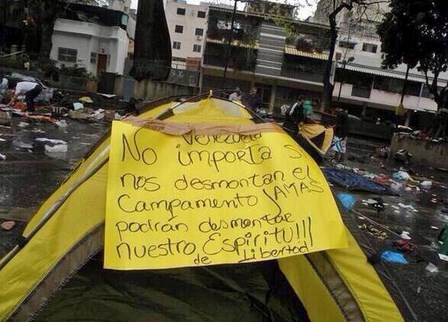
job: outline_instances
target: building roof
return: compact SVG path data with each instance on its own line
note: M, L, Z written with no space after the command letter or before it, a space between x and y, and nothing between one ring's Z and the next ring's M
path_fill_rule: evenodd
M345 65L345 69L358 72L369 74L394 78L401 79L405 79L407 74L396 70L392 70L384 69L376 67L366 66L353 63ZM409 73L408 80L411 81L421 82L425 80L424 74L417 74Z

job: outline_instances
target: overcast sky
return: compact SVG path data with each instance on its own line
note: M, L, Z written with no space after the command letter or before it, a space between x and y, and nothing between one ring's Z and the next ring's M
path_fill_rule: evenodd
M299 18L301 19L305 19L309 17L309 16L313 14L316 5L314 4L315 5L305 7L300 11ZM137 8L138 2L138 0L132 0L131 4L131 8ZM201 0L187 0L188 3L197 4L199 4ZM220 2L226 3L233 4L233 1L222 1ZM312 3L318 2L316 1L307 1ZM304 4L306 1L303 1Z

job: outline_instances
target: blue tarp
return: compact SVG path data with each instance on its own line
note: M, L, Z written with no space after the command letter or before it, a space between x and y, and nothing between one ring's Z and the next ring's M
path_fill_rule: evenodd
M386 194L395 195L395 193L388 187L373 181L370 179L363 176L347 170L332 168L323 168L323 172L327 180L332 183L337 184L351 190L356 190L370 192L380 194Z

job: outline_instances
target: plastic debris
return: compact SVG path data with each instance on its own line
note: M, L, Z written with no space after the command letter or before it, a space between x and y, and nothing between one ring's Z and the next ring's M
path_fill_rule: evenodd
M105 110L101 109L98 110L94 112L94 117L96 120L100 120L104 119L105 115Z
M66 144L58 144L53 146L45 145L45 150L46 152L55 153L64 153L68 151L68 145Z
M404 256L403 254L391 251L384 251L381 255L381 259L384 261L389 262L406 265L408 264L408 262Z
M448 261L448 256L443 254L438 254L440 259L444 261Z
M40 138L36 138L36 141L41 142L48 142L56 145L57 144L66 144L68 143L62 140L56 139Z
M405 240L408 240L413 239L409 236L409 232L405 231L403 231L400 236L401 238Z
M438 273L439 270L438 267L431 263L429 263L426 267L425 269L429 272L432 273Z
M86 96L84 96L78 99L80 102L87 103L93 103L93 101L90 97Z
M427 189L431 188L432 185L432 181L428 180L426 180L421 182L420 181L420 185L424 188Z
M12 229L13 229L16 224L14 221L6 221L4 222L0 225L1 229L8 231Z
M19 140L15 140L14 139L13 144L15 148L24 149L32 149L33 147L33 145Z
M83 104L78 102L74 102L76 103L73 103L73 109L76 111L84 108Z
M64 128L68 126L67 122L65 120L61 120L54 123L60 128Z
M7 159L6 155L0 153L0 160L6 160Z
M347 211L350 211L352 207L353 207L357 200L353 195L346 193L338 193L337 196L339 200Z

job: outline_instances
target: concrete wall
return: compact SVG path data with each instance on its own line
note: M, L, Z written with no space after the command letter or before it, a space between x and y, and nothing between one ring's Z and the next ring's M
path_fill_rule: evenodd
M153 100L162 98L167 97L179 95L191 95L195 93L195 89L192 87L185 86L163 82L159 82L144 80L139 82L135 81L134 90L134 98L141 98L147 100ZM115 94L121 96L123 95L123 84L124 78L120 77L116 79L115 90Z
M437 143L429 141L420 140L414 139L408 136L401 136L397 133L393 135L390 148L391 150L391 156L400 149L404 149L412 154L411 162L417 163L424 164L428 166L444 168L448 168L448 143Z
M113 27L100 26L96 24L63 19L57 19L55 25L52 39L53 45L50 56L52 60L58 61L58 47L77 49L77 59L76 66L83 67L90 73L97 75L97 62L91 64L91 54L104 54L109 56L106 72L115 73L122 75L124 70L125 59L127 56L129 41L126 31L117 26ZM59 63L67 66L76 65L64 62Z

